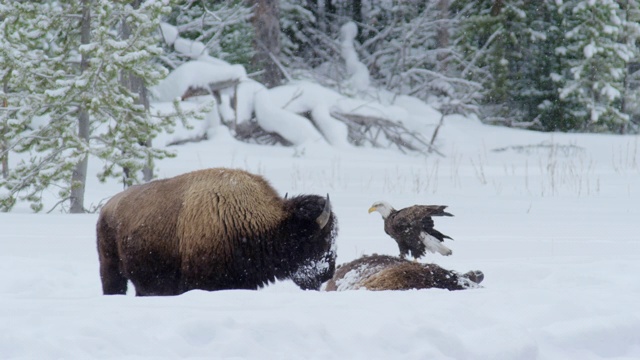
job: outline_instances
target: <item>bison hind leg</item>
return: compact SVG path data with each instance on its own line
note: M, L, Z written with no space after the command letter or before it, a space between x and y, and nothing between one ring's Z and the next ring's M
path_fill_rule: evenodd
M169 280L164 280L157 282L150 283L146 282L142 283L134 281L133 282L136 292L136 296L165 296L178 295L184 292L177 288L177 284L175 282L173 278Z
M127 291L127 285L128 279L121 273L119 263L120 262L102 259L100 266L100 271L103 293L105 295L124 295Z
M133 263L127 270L132 272L129 276L136 290L136 296L161 296L178 295L184 292L179 288L180 282L180 271L177 269L179 265L171 261L160 261L161 257L151 252L150 256L136 259L143 261Z
M98 251L100 266L100 276L104 295L126 294L127 290L127 284L128 280L122 272L122 266L120 257L117 250L116 241L114 232L101 217L98 224Z

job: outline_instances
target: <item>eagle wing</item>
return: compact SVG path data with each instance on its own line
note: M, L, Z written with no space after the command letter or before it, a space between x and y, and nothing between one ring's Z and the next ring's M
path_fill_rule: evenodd
M435 229L434 226L433 216L453 216L453 215L445 211L447 206L441 205L416 205L404 209L407 215L406 216L416 219L416 222L421 224L422 230L442 241L446 238L453 240L449 236L442 234Z

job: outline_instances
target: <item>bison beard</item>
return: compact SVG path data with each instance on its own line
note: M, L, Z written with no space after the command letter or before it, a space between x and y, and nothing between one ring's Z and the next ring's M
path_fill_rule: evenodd
M283 200L266 180L259 176L244 171L220 168L195 171L175 177L132 187L114 196L102 207L97 226L97 241L100 264L100 272L104 294L126 294L129 279L133 284L137 295L177 295L193 289L211 290L232 289L256 289L276 280L291 279L301 288L318 290L321 284L331 278L335 270L335 237L337 233L337 220L331 210L328 196L302 195Z

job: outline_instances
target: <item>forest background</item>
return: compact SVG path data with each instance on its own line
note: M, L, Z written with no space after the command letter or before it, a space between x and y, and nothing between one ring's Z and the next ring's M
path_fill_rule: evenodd
M104 164L99 179L119 178L126 186L153 179L154 161L173 155L172 151L152 142L161 132L171 132L179 121L186 126L194 119L200 119L223 101L226 90L237 89L238 84L248 78L270 89L304 79L349 97L392 104L395 96L411 96L435 108L442 114L476 115L482 122L545 131L612 133L637 133L640 125L638 44L640 7L636 1L590 0L521 0L331 1L254 0L246 1L152 1L62 0L22 1L1 0L0 7L0 155L2 174L0 178L0 207L7 212L19 201L28 201L34 211L42 210L42 191L56 187L62 209L74 213L94 211L83 204L89 157L95 157ZM153 86L186 63L204 60L215 64L239 64L245 70L237 77L190 88L174 101L172 111L154 109ZM436 134L411 134L399 121L332 112L329 116L348 125L349 142L360 147L370 129L401 131L427 139L424 149L408 146L406 136L387 135L398 147L427 153L438 152L432 145ZM270 144L291 145L286 136L251 119L243 123L221 120L238 140ZM203 95L216 100L185 107L185 100ZM237 109L237 96L230 94L231 106ZM304 117L314 120L313 113L302 113Z

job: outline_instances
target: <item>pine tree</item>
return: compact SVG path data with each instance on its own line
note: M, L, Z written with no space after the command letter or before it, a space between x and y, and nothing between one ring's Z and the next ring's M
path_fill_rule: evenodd
M619 6L614 0L598 0L580 1L565 1L560 10L565 12L566 29L565 36L567 43L565 47L569 66L568 71L564 73L565 81L560 91L560 98L568 107L571 115L569 124L562 124L562 130L571 129L597 131L595 132L618 130L629 123L629 116L622 112L622 97L627 62L634 57L634 49L619 40L625 23L618 17Z
M634 58L629 61L627 65L628 69L626 78L624 79L625 91L622 108L624 113L629 115L631 119L629 127L622 130L626 132L637 131L640 127L640 67L637 65L640 64L638 45L636 45L640 39L640 1L636 0L629 0L619 5L622 7L621 14L624 24L621 41L626 44L632 49L636 50L634 53Z
M621 35L631 33L632 23L620 18L618 5L614 0L562 1L551 0L539 1L504 1L498 0L475 2L461 0L456 2L457 8L475 11L464 22L459 43L470 58L475 58L480 69L474 76L487 89L483 100L484 118L510 124L517 124L543 130L561 130L600 131L626 128L629 123L628 115L623 112L622 101L627 64L635 55L636 47L632 45L634 41Z
M375 84L398 94L412 95L425 100L437 99L440 104L449 103L466 104L473 103L480 87L479 83L468 79L463 72L475 69L474 65L466 62L463 55L457 52L452 35L463 14L449 10L450 0L432 0L420 2L368 2L310 1L303 4L290 0L281 1L282 15L281 22L286 35L283 45L284 63L295 68L301 76L312 77L325 85L334 87L341 91L349 91L341 86L348 75L344 65L339 44L340 29L346 22L353 22L359 27L355 47L360 61L366 65ZM299 68L307 69L306 73Z
M535 52L530 55L535 64L534 71L528 75L537 85L540 90L537 94L535 103L538 107L531 109L529 120L535 120L531 128L547 131L567 131L575 129L575 124L572 112L577 108L577 104L564 101L560 98L560 90L566 82L565 75L569 66L570 57L567 57L565 35L567 22L565 13L561 9L562 3L551 1L546 1L542 4L544 12L538 27L544 34Z
M242 0L229 0L225 1L213 0L180 0L175 2L171 12L165 22L176 26L182 38L200 42L205 45L207 54L230 63L241 64L250 71L254 70L251 63L254 53L253 43L254 32L250 22L251 16L251 8ZM175 51L168 51L163 58L165 65L172 69L193 58Z
M37 185L30 188L29 179L22 179L22 171L9 168L9 154L28 151L27 137L37 138L42 135L35 130L42 122L42 118L47 110L44 93L40 88L41 81L47 78L48 70L45 65L47 54L51 49L49 29L54 26L53 14L58 11L57 7L49 3L31 2L0 3L0 12L3 18L0 24L0 61L3 65L2 70L2 107L0 111L0 140L2 144L1 156L4 176L0 180L0 187L7 187L7 193L0 193L0 209L8 210L16 203L15 190L23 191L22 199L34 202L34 210L40 210L38 200L43 187ZM39 180L48 187L46 174ZM23 175L29 177L28 172Z
M281 59L288 72L299 78L312 78L325 85L334 85L344 74L341 68L337 65L340 61L340 54L339 47L336 41L340 26L352 20L335 14L337 10L331 1L312 1L302 2L294 0L280 0L280 25L282 30L281 45Z
M483 95L484 117L490 121L512 123L514 119L525 119L534 106L532 96L539 92L531 75L538 69L537 59L531 56L539 49L539 40L545 36L536 22L540 23L542 18L538 8L543 6L541 2L490 0L492 1L482 1L474 6L473 1L457 1L456 6L463 15L466 11L468 16L463 16L458 34L458 44L466 55L469 62L474 62L478 68L471 74L473 79L482 83L485 90Z
M137 10L128 4L103 0L86 0L82 2L47 2L35 5L33 11L26 11L25 5L17 2L6 5L8 13L18 16L26 34L46 34L44 43L28 43L23 47L18 47L19 39L12 38L7 27L3 27L2 37L8 38L14 49L18 48L17 57L30 59L39 57L36 71L21 75L23 81L18 83L16 78L11 87L14 94L29 91L32 95L20 103L17 119L20 125L12 128L17 137L10 146L14 151L24 153L29 157L11 169L9 176L0 183L7 191L0 196L2 208L6 210L11 208L17 199L29 201L36 212L42 209L42 192L54 186L58 188L60 204L72 199L73 213L85 210L82 198L84 192L83 163L91 156L101 160L104 168L96 175L103 181L110 177L123 178L122 168L130 169L130 182L138 182L137 173L152 160L173 155L168 151L146 146L147 140L173 125L175 117L152 117L139 100L139 96L121 83L120 76L123 70L144 80L146 86L153 84L166 75L166 70L152 61L161 53L157 30L161 17L168 12L167 2L145 0ZM124 20L130 26L132 35L127 39L120 38L118 29Z
M518 109L513 114L515 118L512 124L519 124L533 128L539 128L550 120L559 119L562 115L559 103L557 85L554 80L567 61L556 50L563 40L563 34L560 27L562 19L555 6L555 2L544 1L538 2L523 1L517 9L513 8L507 11L520 13L518 17L512 17L511 34L516 39L514 49L518 49L512 56L512 63L509 72L511 78L508 108Z

